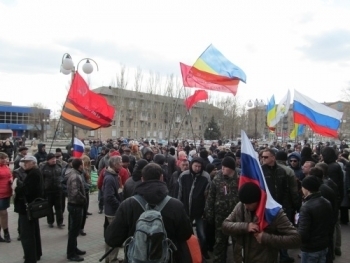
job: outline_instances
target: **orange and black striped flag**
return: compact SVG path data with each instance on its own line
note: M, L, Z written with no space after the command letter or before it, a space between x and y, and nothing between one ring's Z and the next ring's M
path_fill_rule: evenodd
M63 107L62 113L61 114L61 118L68 123L80 128L87 130L94 130L99 128L102 126L99 124L97 124L89 120L67 99Z

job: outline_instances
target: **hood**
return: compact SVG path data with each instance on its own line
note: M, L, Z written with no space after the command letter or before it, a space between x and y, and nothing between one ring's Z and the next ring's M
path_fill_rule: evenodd
M136 187L134 191L134 194L138 194L144 197L144 198L148 203L152 205L156 205L160 203L167 195L168 193L168 189L165 183L161 181L157 180L151 180L143 182Z
M308 147L304 147L301 151L301 157L311 157L312 155L312 149Z
M156 154L153 159L154 163L156 163L160 165L163 165L165 162L165 156L162 154Z
M151 156L149 160L146 161L152 161L153 159L154 154L152 150L148 147L145 147L145 149L143 155L145 160L146 160L145 157L147 153L151 153Z
M293 153L289 154L288 159L289 161L292 157L295 158L299 161L300 164L301 158L301 157L299 153L297 152L291 152Z
M46 146L45 144L39 143L38 146L38 152L43 152L42 149L42 148Z
M203 158L197 157L195 157L191 160L189 168L191 174L195 174L194 173L192 169L192 164L196 162L201 164L201 171L198 173L200 174L202 173L205 168L204 169L204 165L202 159Z
M145 160L143 159L139 159L141 160L137 161L133 170L132 177L135 182L141 180L142 173L142 169L149 163Z
M328 164L335 162L337 160L337 156L335 150L331 147L325 147L322 151L322 156L325 163Z

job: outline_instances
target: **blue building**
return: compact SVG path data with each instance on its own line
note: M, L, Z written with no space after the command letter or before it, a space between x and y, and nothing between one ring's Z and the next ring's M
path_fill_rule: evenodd
M0 105L0 139L6 139L2 137L8 137L8 135L11 131L13 137L20 137L24 135L27 138L38 138L45 139L45 132L49 129L50 109L45 109L34 107L15 106L9 105Z

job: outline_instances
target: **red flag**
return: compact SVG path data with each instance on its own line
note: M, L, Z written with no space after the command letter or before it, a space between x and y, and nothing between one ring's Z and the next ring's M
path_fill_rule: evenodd
M115 110L113 106L108 105L106 98L91 91L85 81L78 72L76 72L68 94L67 98L78 110L82 114L89 120L104 127L108 127L113 120Z
M194 94L186 99L185 102L184 102L187 109L188 110L194 106L197 102L201 100L205 100L208 99L208 93L204 90L196 90Z
M212 74L202 71L190 66L184 64L180 62L181 74L182 72L183 85L186 87L199 88L203 89L229 93L236 95L239 83L239 79L231 79L227 77L222 76L218 79L217 75Z

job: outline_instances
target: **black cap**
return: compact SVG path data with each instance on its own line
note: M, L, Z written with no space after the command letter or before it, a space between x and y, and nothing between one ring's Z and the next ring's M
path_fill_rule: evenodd
M311 175L304 178L301 183L302 187L313 193L319 191L319 187L321 186L321 181L315 176Z
M54 153L50 153L48 154L47 155L46 161L47 159L47 161L53 158L57 158L56 157Z

